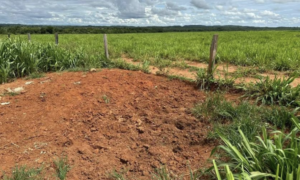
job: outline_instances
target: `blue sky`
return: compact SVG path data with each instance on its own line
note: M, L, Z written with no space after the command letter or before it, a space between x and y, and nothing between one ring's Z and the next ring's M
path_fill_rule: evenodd
M255 26L271 26L269 27L283 26L300 27L300 0L171 0L82 0L1 0L0 9L0 23L19 24L33 24L56 25L113 25L154 26L183 25L232 25Z

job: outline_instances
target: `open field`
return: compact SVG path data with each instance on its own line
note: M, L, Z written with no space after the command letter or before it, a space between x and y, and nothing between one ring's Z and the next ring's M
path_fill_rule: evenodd
M277 70L298 70L300 61L300 32L294 31L256 31L254 32L208 32L174 33L135 34L109 34L108 37L110 54L112 58L119 58L124 54L131 58L142 61L148 60L153 64L170 65L173 61L187 60L203 62L207 62L209 55L209 51L212 35L219 34L218 53L217 60L226 63L244 66L254 66L262 68ZM102 35L77 35L60 35L60 46L73 51L83 50L90 55L103 55L103 39ZM54 43L54 35L32 35L32 42L50 43ZM12 35L12 38L19 37L24 40L28 40L26 35ZM0 38L4 39L8 37L1 35Z
M299 110L300 106L299 49L299 32L272 31L268 32L220 32L219 47L217 58L218 63L213 71L214 77L207 74L207 63L212 33L184 33L108 35L111 59L105 58L102 35L60 35L60 42L58 46L54 45L54 35L32 35L32 43L26 42L27 36L20 36L21 39L3 40L0 44L0 86L0 151L2 164L0 168L5 174L0 178L11 180L23 173L24 179L98 179L121 180L151 179L156 180L220 180L225 177L229 180L251 179L256 180L275 179L293 180L300 179L300 138ZM42 168L25 171L22 167L25 163L30 168ZM20 171L16 169L12 171L13 167L21 167Z

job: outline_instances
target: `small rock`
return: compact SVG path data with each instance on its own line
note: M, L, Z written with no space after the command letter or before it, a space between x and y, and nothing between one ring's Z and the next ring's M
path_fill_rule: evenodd
M39 164L42 164L43 163L43 159L38 159L35 161Z
M92 68L91 67L90 72L96 72L98 71L94 68Z
M143 127L138 127L137 129L139 133L144 133L145 131Z
M150 145L146 144L144 144L143 147L146 147L144 148L149 149L150 147Z
M28 85L33 84L33 81L29 81L31 82L26 82L25 85Z
M141 126L142 125L142 121L139 119L136 120L137 126Z
M24 91L24 88L23 87L20 87L13 89L13 92L18 93L20 93Z
M80 85L82 83L80 82L74 82L74 85Z
M98 128L93 127L92 129L91 127L91 132L99 131L96 129Z
M149 176L150 175L148 171L146 170L142 170L142 175L145 176Z
M5 89L6 94L7 93L9 93L14 92L10 89L12 88L9 88Z
M8 105L10 104L10 102L5 102L0 104L3 105L1 106Z
M41 81L40 84L43 84L51 81L51 79L47 79L49 80Z

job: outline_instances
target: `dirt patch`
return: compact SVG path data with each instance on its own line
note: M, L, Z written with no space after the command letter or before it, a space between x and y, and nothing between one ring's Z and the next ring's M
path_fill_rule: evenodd
M138 179L150 179L152 170L163 165L168 165L169 169L178 174L186 174L189 170L189 166L193 169L204 167L214 145L206 142L206 136L211 127L207 124L199 122L190 112L195 103L203 101L205 97L204 92L196 90L191 85L175 80L171 81L166 78L137 72L117 70L104 70L96 73L57 73L47 74L47 78L31 80L32 84L24 86L25 92L15 96L3 96L0 102L10 102L10 105L0 106L0 151L1 171L9 172L17 164L32 167L38 167L44 164L45 171L55 173L50 163L59 156L66 155L72 168L68 175L68 179L106 179L109 172L122 169L131 177ZM23 86L26 81L22 80L0 86L0 89Z
M225 72L228 73L232 73L236 72L240 69L244 70L249 69L248 67L244 67L236 66L228 64L218 64L217 68L217 72L215 76L215 78L223 78L225 77ZM196 72L192 72L188 70L176 68L172 68L168 67L169 68L165 68L167 74L169 75L173 75L180 76L191 79L196 80ZM272 71L273 72L259 73L257 75L265 77L269 77L270 79L274 79L275 77L280 78L288 78L288 77L284 72ZM254 83L258 81L259 81L259 79L251 77L243 77L239 78L236 78L235 82L236 84L243 83ZM199 62L189 61L184 61L188 66L193 67L206 69L208 66L208 64ZM137 65L141 63L139 62L134 62L132 58L128 58L124 55L123 54L122 59L128 63L134 64ZM300 83L300 78L296 78L291 84L292 87L297 87ZM150 73L155 74L159 72L158 68L154 66L150 66ZM226 75L229 79L231 75Z

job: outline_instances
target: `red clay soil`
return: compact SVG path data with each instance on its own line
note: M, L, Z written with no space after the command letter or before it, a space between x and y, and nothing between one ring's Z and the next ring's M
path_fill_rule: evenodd
M198 121L191 113L194 104L205 100L205 94L187 83L176 80L170 80L166 78L137 72L117 70L103 70L96 73L57 73L47 74L46 78L31 80L35 83L25 86L25 80L21 80L0 86L0 90L8 87L13 88L21 86L25 87L25 92L15 96L5 96L0 99L0 103L10 102L10 105L0 105L0 171L9 173L17 165L26 165L30 167L37 167L44 166L44 170L50 179L54 179L53 160L66 155L72 168L66 179L109 179L108 174L114 170L124 170L131 179L150 179L153 169L165 165L176 174L187 174L190 166L193 170L206 166L211 151L214 145L206 143L206 136L210 128L209 124Z

